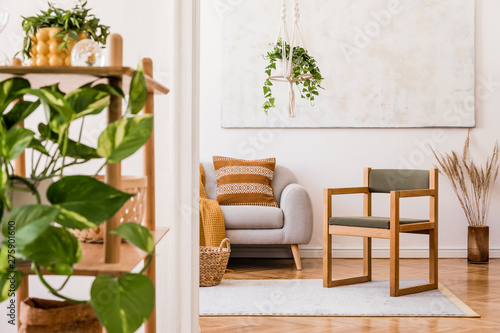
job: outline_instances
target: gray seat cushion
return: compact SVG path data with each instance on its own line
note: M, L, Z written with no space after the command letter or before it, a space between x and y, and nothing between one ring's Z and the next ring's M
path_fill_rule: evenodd
M283 212L280 208L261 206L238 205L230 206L221 206L224 218L226 229L279 229L283 228Z
M367 217L361 216L349 216L347 217L333 217L329 218L329 224L332 225L344 226L361 227L373 228L384 229L390 229L390 217L379 217L371 216ZM423 219L418 219L400 218L400 224L407 224L416 223L429 222L429 220Z

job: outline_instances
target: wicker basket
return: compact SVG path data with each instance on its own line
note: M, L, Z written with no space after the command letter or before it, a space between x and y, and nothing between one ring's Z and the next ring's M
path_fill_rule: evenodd
M226 269L229 258L231 252L229 239L226 238L221 242L220 247L208 247L200 246L200 262L199 285L202 287L214 286L220 284ZM224 248L224 244L226 244L227 248Z
M122 182L121 191L137 194L125 203L117 214L120 214L120 223L129 222L134 222L142 224L144 216L147 184L147 176L122 176ZM104 224L102 224L95 228L81 230L77 229L71 229L72 233L81 241L95 243L102 243L104 238ZM101 181L105 180L103 176L97 176L96 178Z

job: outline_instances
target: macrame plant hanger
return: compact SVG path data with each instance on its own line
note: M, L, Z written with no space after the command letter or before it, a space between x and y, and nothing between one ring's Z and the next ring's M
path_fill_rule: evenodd
M299 74L296 78L292 78L293 70L293 49L301 45L305 50L306 47L301 27L300 21L299 0L294 0L294 6L293 10L294 18L294 22L291 39L289 37L286 19L287 9L287 0L282 0L281 15L281 22L277 37L276 46L281 38L282 58L282 75L270 76L270 80L282 82L286 82L289 84L288 101L288 116L293 119L296 115L295 110L295 99L294 84L300 81L304 81L313 77L310 73ZM290 45L290 52L288 60L286 56L286 45Z

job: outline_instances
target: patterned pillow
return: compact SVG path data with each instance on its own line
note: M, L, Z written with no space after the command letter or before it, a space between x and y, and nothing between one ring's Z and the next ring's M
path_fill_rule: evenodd
M220 205L253 205L277 207L272 186L276 159L272 158L256 160L251 161L218 156L214 156L213 159L217 181L217 200Z

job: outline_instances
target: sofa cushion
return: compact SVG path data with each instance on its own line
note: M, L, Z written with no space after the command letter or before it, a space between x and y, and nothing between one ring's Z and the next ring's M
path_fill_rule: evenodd
M280 208L260 206L246 206L242 205L232 206L221 206L224 218L226 229L279 229L283 228L283 213Z
M251 161L218 156L214 156L213 159L217 183L217 201L222 205L246 205L263 206L278 207L274 197L272 182L274 177L275 159L271 158Z

